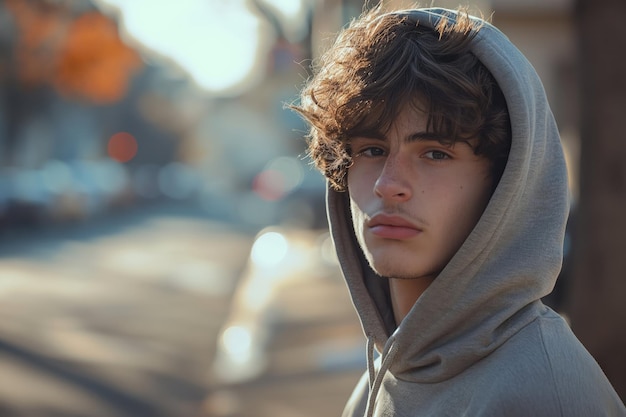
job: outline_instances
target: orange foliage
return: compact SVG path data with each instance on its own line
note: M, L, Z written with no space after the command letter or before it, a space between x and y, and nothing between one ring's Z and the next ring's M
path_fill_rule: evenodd
M96 101L102 101L109 102L118 100L123 97L127 89L129 75L141 66L141 60L137 53L122 42L119 37L116 25L100 13L87 13L80 17L71 24L63 43L54 83L62 92L71 93L80 93Z
M74 18L58 6L36 7L34 3L21 0L7 0L7 5L14 15L20 32L16 56L19 80L28 85L47 83L53 85L62 95L82 97L101 104L118 101L126 94L131 75L143 65L139 54L120 39L116 24L105 16L97 12L90 12Z

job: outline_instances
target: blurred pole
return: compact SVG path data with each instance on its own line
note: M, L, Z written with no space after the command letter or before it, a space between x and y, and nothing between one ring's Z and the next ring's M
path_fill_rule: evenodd
M624 251L626 247L626 131L624 127L624 110L626 106L626 54L626 26L623 21L626 11L626 0L577 0L575 8L581 75L581 103L580 202L577 209L577 221L573 238L573 271L571 291L569 295L568 310L573 330L598 361L622 398L626 400L626 303L626 257Z

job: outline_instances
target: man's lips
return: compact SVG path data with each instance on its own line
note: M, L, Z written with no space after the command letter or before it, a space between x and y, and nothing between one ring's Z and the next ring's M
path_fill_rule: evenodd
M411 238L422 232L420 228L411 222L399 216L383 214L378 214L370 219L367 223L367 226L372 233L377 236L382 238L391 239L402 240Z

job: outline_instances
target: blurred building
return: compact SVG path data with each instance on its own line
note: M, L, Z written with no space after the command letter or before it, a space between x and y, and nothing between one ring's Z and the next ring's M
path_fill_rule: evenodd
M24 227L54 222L88 219L118 207L136 203L141 197L133 183L135 172L143 164L166 164L176 159L178 146L173 131L153 123L140 104L143 97L151 93L167 96L169 91L177 87L164 76L164 70L143 61L138 51L127 45L120 38L115 20L103 14L89 1L8 0L0 4L0 152L0 225L2 229L15 226Z

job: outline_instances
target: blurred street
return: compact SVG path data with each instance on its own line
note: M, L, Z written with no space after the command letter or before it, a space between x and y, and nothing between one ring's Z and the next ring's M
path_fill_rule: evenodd
M160 208L141 209L92 222L64 228L58 226L35 232L3 234L0 247L0 415L25 417L124 416L303 416L338 415L362 369L359 328L341 280L328 280L313 289L293 288L289 296L295 317L286 319L271 343L270 368L261 378L240 386L220 387L212 383L211 368L217 334L227 314L233 292L255 236L203 218L188 210Z

